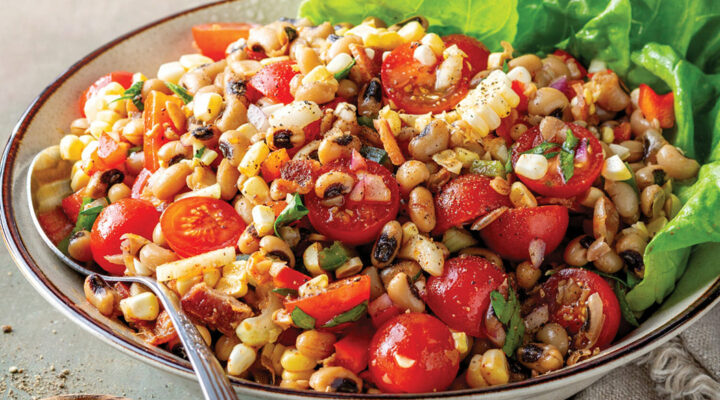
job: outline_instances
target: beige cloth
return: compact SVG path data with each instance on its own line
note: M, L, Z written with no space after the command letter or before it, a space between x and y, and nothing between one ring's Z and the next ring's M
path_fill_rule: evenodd
M26 106L56 76L75 61L96 47L131 29L173 12L203 3L197 0L129 0L119 1L77 0L41 0L19 1L4 0L0 18L0 53L3 59L0 63L0 97L2 101L0 116L0 139L4 142ZM596 399L647 399L680 398L703 399L720 398L720 388L716 380L720 377L720 341L717 336L720 325L719 307L673 341L645 358L642 365L630 365L615 371L574 398L579 400ZM110 355L99 353L83 359L78 374L90 374L98 379L75 388L87 393L103 393L110 389L109 383L138 382L143 375L156 377L142 381L142 387L122 387L133 398L163 398L176 388L187 385L181 392L189 396L196 389L192 383L108 350ZM38 335L46 354L41 359L72 363L79 349L68 351L67 346L108 348L94 341L85 345L91 335L69 327L53 335ZM12 309L7 315L0 307L0 324L24 320L27 314L40 321L63 319L45 302L39 300L32 310ZM12 277L0 279L0 290L7 300L36 296L16 271ZM0 388L4 384L9 363L18 361L10 356L19 350L26 351L28 341L16 340L7 335L8 340L0 341L0 366L4 367ZM0 252L3 262L3 277L13 269L6 250L2 248ZM43 362L37 361L32 365L25 365L34 375ZM110 371L108 364L129 366ZM54 343L66 341L66 345L58 347Z

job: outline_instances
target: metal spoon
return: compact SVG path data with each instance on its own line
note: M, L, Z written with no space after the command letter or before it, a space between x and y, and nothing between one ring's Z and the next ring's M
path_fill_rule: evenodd
M206 399L238 399L230 383L224 370L208 347L196 328L180 307L174 294L163 284L149 277L133 276L111 276L100 274L84 267L60 251L52 242L42 229L36 215L36 208L46 202L53 202L52 196L56 198L71 193L68 178L71 173L72 163L60 157L59 146L50 146L36 155L31 164L27 182L29 204L34 225L46 245L68 266L84 276L96 275L108 282L140 283L150 289L159 299L168 314L189 358ZM44 193L41 197L37 192L40 187L51 183L51 193Z

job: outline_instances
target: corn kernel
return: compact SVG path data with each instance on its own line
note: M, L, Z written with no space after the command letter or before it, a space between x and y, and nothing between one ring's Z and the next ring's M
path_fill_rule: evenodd
M471 388L475 388L486 387L490 385L486 382L481 373L483 355L479 354L475 354L472 358L468 366L466 374L466 382Z
M415 21L411 21L405 25L397 31L398 35L401 36L406 43L421 40L425 33L425 29L419 22Z
M147 76L140 72L137 72L133 74L132 78L132 82L135 83L148 80Z
M524 176L530 179L540 179L547 173L548 167L548 161L543 155L531 154L521 154L515 165L515 172L519 175Z
M293 348L286 350L283 354L281 358L281 364L284 370L295 372L304 371L313 369L316 365L317 361L313 359L303 355Z
M239 375L246 371L255 361L256 357L256 353L254 349L242 343L236 345L228 356L227 367L228 373L232 375Z
M98 112L106 108L107 105L103 96L97 94L89 98L86 102L83 109L84 112L88 121L93 122Z
M91 157L93 153L97 150L98 146L98 140L94 140L90 142L84 147L81 156L82 161L87 161L91 160Z
M261 178L257 176L254 176L247 179L243 184L241 192L245 198L249 200L253 204L260 205L266 203L270 198L270 191L266 182Z
M380 32L368 33L364 39L364 45L368 47L378 48L377 49L390 51L403 44L405 40L397 32L385 31L378 31Z
M602 176L607 179L614 181L622 181L630 179L632 176L632 174L618 155L613 155L605 160L602 170Z
M363 264L360 257L353 257L347 261L338 268L335 271L336 278L339 279L345 278L356 274L360 272L363 268Z
M180 65L186 70L191 70L206 64L210 64L214 62L214 60L201 54L188 54L180 56L179 61Z
M178 278L175 282L175 289L180 296L184 295L195 285L204 279L200 276L192 276L190 277L184 277Z
M529 71L525 67L521 66L517 66L512 69L507 73L507 77L512 81L516 80L526 84L528 84L532 81L532 77Z
M452 172L458 174L461 172L463 165L458 159L455 151L447 149L433 155L432 157L433 161Z
M421 40L421 43L429 46L436 56L442 55L445 49L445 45L441 38L437 34L433 33L425 34Z
M75 192L86 186L89 182L90 177L84 172L82 168L80 168L72 175L71 182L71 189Z
M322 244L318 242L314 242L308 247L307 247L303 254L303 262L306 269L314 276L324 275L325 271L319 266L319 258L318 260L319 253L322 249Z
M262 205L255 205L252 210L253 224L257 232L260 237L266 236L272 234L274 229L275 215L273 211L270 207ZM253 179L261 179L257 177L252 178ZM245 190L245 184L243 188Z
M108 95L104 96L108 111L109 110L115 112L121 115L126 115L127 110L126 109L126 101L120 100L121 95L116 94L114 95Z
M309 281L301 285L298 289L298 294L302 297L317 294L327 288L329 284L329 280L327 274L321 274L316 276Z
M614 140L614 130L610 127L605 125L602 129L602 141L609 144L613 142Z
M215 289L224 294L234 297L242 297L246 295L248 290L248 275L244 268L239 268L234 265L223 267L223 274L215 287Z
M434 65L437 61L437 57L431 48L428 45L422 44L416 48L413 53L413 58L420 62L422 64L426 66L430 66Z
M390 129L394 136L398 136L401 128L402 122L397 112L391 109L389 105L387 105L381 109L379 113L379 117L385 119L388 123Z
M501 349L490 349L485 352L482 357L482 362L480 370L482 376L489 385L499 385L509 383L509 368L506 356Z
M193 100L193 114L198 121L209 122L219 115L223 105L223 100L222 96L216 93L202 93L195 96Z
M474 160L479 160L480 158L479 154L470 150L463 148L458 147L454 149L456 154L456 158L461 162L464 168L470 168Z
M379 30L375 27L367 23L363 23L350 29L345 32L344 36L353 35L361 37L365 41L367 37L371 34L376 34Z
M124 94L125 90L125 89L122 85L118 83L113 81L108 84L98 91L98 95L102 96L103 97L109 95L120 95Z
M81 159L82 153L84 146L78 137L74 135L66 135L61 139L60 144L60 155L64 160L77 161Z
M344 70L353 63L353 57L346 53L340 53L333 58L327 65L326 68L330 73L334 75Z
M99 111L96 115L95 122L99 121L104 122L111 126L116 122L122 118L121 115L114 111L108 109Z
M471 344L471 340L465 332L462 332L451 330L452 335L455 345L456 349L460 354L462 360L466 354L470 351Z
M270 151L266 143L261 141L250 146L245 154L238 167L239 170L246 176L251 177L256 176L262 163L267 157L269 155Z
M120 308L126 320L145 320L150 321L156 319L159 313L159 303L157 297L151 292L146 292L126 298L120 301Z
M91 123L89 129L90 134L94 137L99 139L99 138L103 132L111 132L112 125L106 122L96 120Z
M221 276L221 273L219 269L215 268L207 270L203 273L203 282L208 286L212 288L214 288L218 282Z
M90 142L91 142L95 140L91 135L85 134L87 135L83 135L79 136L79 139L82 143L85 148Z
M158 79L172 83L177 84L186 71L180 62L175 61L163 64L158 68L157 75Z
M260 65L264 66L278 62L289 60L291 58L288 56L279 56L277 57L270 57L260 60Z
M323 65L318 65L305 75L301 81L303 85L318 81L319 82L329 82L336 81L333 74Z
M223 335L216 342L214 348L216 357L221 361L227 361L234 347L239 344L239 340L235 336L231 336Z

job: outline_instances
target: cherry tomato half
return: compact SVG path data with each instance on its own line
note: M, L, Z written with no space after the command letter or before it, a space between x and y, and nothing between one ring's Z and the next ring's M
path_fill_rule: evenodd
M84 107L86 102L103 88L112 82L116 82L123 86L127 90L132 84L132 78L133 74L131 72L123 71L114 71L99 78L89 87L82 93L79 103L79 109L83 116L85 116Z
M424 65L414 57L414 51L421 44L417 42L410 42L402 45L393 50L385 59L382 65L381 74L385 96L394 103L397 108L411 114L438 113L449 110L462 100L469 90L469 68L463 68L463 75L459 82L441 91L435 90L436 78L436 70L444 58L438 56L434 65Z
M588 301L593 294L597 294L600 298L602 305L602 313L604 317L600 322L602 326L597 337L594 347L606 348L611 344L617 333L621 317L621 312L617 298L609 284L600 276L588 270L579 268L566 268L552 275L543 285L543 289L537 292L538 304L548 304L551 322L555 322L565 327L569 334L574 336L574 348L581 348L588 344L588 332L580 332L584 329L592 329L592 326L587 327L586 319L591 315ZM575 291L569 285L576 285Z
M147 201L130 198L126 198L111 204L103 209L96 219L91 232L91 252L96 263L107 272L116 275L122 275L126 269L124 265L110 263L105 257L108 256L121 254L120 246L121 236L127 233L133 233L148 239L152 239L152 232L160 217L160 213Z
M438 319L427 314L410 313L400 315L387 322L375 333L370 345L370 354L369 371L374 383L384 392L399 393L425 393L445 390L455 378L459 368L459 353L455 348L454 341L448 327Z
M565 183L560 167L560 156L556 155L549 160L548 170L544 177L537 180L531 179L518 174L519 179L532 190L544 196L568 198L582 193L589 188L601 172L604 158L601 145L591 132L580 126L568 122L567 125L579 142L575 150L574 169L572 177ZM521 136L517 141L517 145L512 150L512 162L514 166L521 154L541 144L544 140L538 127L534 127ZM558 144L558 149L564 140L556 136L552 141ZM555 149L547 152L559 151Z
M516 261L530 260L529 250L530 244L534 239L541 239L545 244L545 256L555 250L565 235L568 226L569 218L567 207L552 205L529 208L515 208L509 209L498 218L480 231L481 236L487 246L503 258Z
M305 297L285 301L284 305L287 312L290 313L297 307L307 314L316 319L316 328L324 325L334 317L345 312L362 303L369 300L370 292L370 276L362 275L357 276L334 282L328 286L326 290L322 293Z
M172 203L163 213L160 220L161 228L169 246L182 257L187 257L230 246L234 246L247 225L231 205L221 200L205 197L189 197Z
M469 75L471 77L487 68L488 58L490 52L484 44L475 38L461 34L451 34L453 35L444 36L442 39L446 46L449 47L455 45L467 55L466 61L470 64Z
M477 256L466 256L449 259L445 262L443 275L429 278L426 288L427 292L425 300L432 311L444 322L454 329L475 337L486 337L484 321L490 302L490 293L498 288L506 279L506 274L496 266L484 258Z
M247 39L249 34L249 30L256 25L244 23L208 23L197 25L192 27L192 33L195 43L204 55L217 61L225 58L225 51L230 44L241 38Z
M334 240L338 240L353 245L368 243L376 239L383 225L394 218L398 214L400 196L397 182L389 170L371 160L366 160L367 171L350 171L350 159L342 159L325 165L313 174L315 180L324 173L331 171L340 171L351 175L358 185L358 175L362 172L381 177L384 184L390 193L390 200L385 202L350 201L351 194L343 195L344 203L340 206L323 205L323 200L312 191L305 196L305 202L308 209L310 222L316 230Z
M248 85L249 89L260 93L276 102L280 102L286 104L292 102L294 98L290 91L290 82L294 76L298 74L299 70L295 66L295 62L287 60L268 64L259 71L249 80ZM256 100L251 98L251 101Z
M474 174L469 174L457 177L445 185L435 199L435 206L437 217L437 225L433 233L439 235L451 227L459 226L472 221L502 206L513 207L509 198L496 192L490 185L491 179L485 176Z

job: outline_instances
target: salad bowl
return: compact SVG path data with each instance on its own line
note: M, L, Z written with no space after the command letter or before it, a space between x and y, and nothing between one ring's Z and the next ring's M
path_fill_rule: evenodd
M66 267L43 242L33 224L31 200L24 189L32 158L50 143L57 143L63 134L63 127L69 126L74 114L66 111L75 105L78 97L87 84L109 70L122 69L152 74L161 63L178 55L193 52L189 31L191 26L202 23L221 21L269 22L284 16L296 15L300 1L292 0L280 4L251 0L238 0L208 4L167 17L115 39L78 61L42 92L27 110L15 128L5 148L0 167L2 183L2 201L0 205L3 236L18 267L37 292L66 316L108 344L158 368L193 379L191 363L161 349L148 346L124 325L105 317L85 301L82 287L83 277ZM695 266L703 265L720 251L720 245L710 244L695 248L685 274L694 275L692 280L681 279L672 295L660 306L656 306L641 325L598 355L584 362L528 380L490 388L411 395L371 394L351 397L383 398L536 399L566 398L588 386L612 370L629 363L664 343L682 331L720 301L720 279L715 272ZM279 398L342 397L346 395L296 391L234 378L230 378L243 398Z

